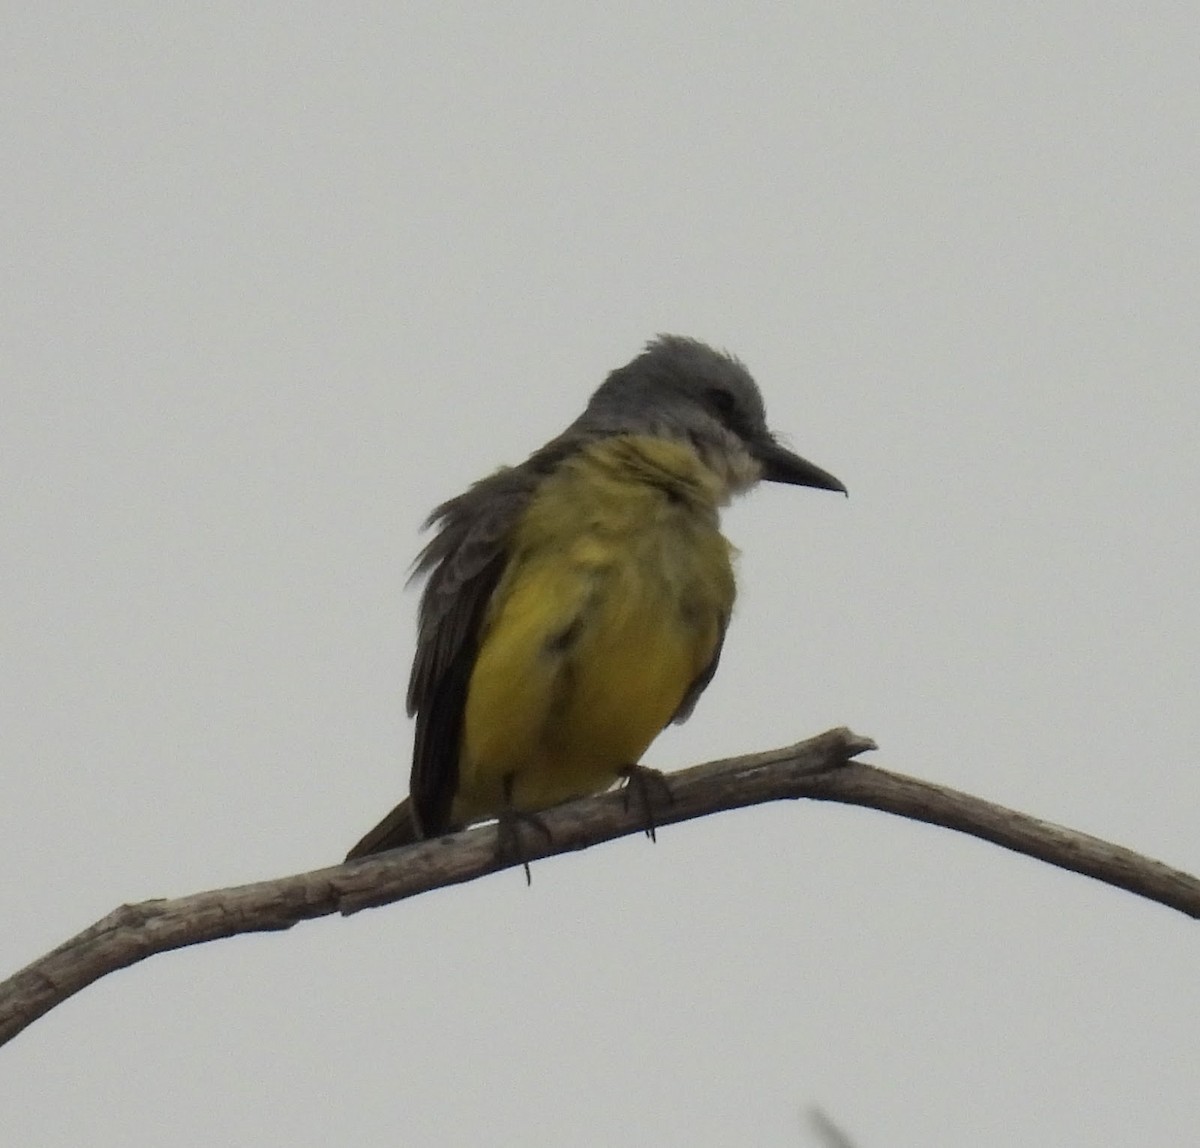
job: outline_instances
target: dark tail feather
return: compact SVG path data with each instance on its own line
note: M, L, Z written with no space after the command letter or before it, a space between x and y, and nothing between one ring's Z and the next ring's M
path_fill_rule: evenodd
M349 861L414 843L420 839L410 799L406 798L372 829L350 850L345 859Z

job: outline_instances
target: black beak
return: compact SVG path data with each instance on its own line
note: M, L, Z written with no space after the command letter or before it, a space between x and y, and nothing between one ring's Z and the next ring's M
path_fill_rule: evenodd
M752 450L763 466L763 478L768 481L805 486L847 494L847 490L842 482L829 473L783 447L772 439L753 443Z

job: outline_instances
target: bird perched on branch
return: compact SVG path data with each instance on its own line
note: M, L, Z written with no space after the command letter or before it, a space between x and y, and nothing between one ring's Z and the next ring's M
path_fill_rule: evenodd
M536 819L537 812L569 799L601 792L623 777L640 778L640 757L665 725L685 720L715 673L735 594L731 547L719 530L719 508L760 480L846 492L840 480L782 446L768 428L761 393L741 362L690 338L662 335L601 383L579 418L520 465L500 469L434 510L425 525L437 530L417 561L414 577L427 577L406 704L416 723L409 796L352 848L348 861L441 834L493 817Z

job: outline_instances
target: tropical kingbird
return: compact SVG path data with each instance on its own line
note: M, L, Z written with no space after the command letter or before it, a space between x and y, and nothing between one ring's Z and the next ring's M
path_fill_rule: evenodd
M413 578L426 577L406 706L416 720L409 797L352 848L348 860L453 831L484 818L530 815L569 799L604 791L623 776L632 778L647 747L668 723L685 721L716 670L735 594L730 545L719 531L718 509L761 479L844 492L841 481L780 445L768 428L761 394L743 363L690 338L662 335L631 362L609 374L575 422L518 466L501 469L435 509L425 524L438 529L417 560Z

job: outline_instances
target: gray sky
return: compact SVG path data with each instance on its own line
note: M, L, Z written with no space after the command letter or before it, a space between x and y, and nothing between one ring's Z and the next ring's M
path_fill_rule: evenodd
M401 589L425 510L502 461L517 461L576 414L593 385L659 330L694 334L744 358L793 446L848 482L850 501L787 488L758 490L726 516L740 559L741 596L721 671L689 725L663 734L646 759L666 768L783 743L843 723L880 741L879 764L959 787L1200 871L1200 607L1200 384L1200 11L1190 5L455 4L8 6L0 46L2 313L0 720L3 973L14 970L120 903L266 878L333 862L406 788L410 734L401 699L412 651L415 595ZM1200 1118L1200 933L1181 915L981 843L863 810L787 804L724 815L536 865L532 890L513 872L381 910L162 956L102 981L34 1025L0 1054L5 1136L26 1145L812 1144L802 1113L816 1103L867 1148L1190 1143Z

